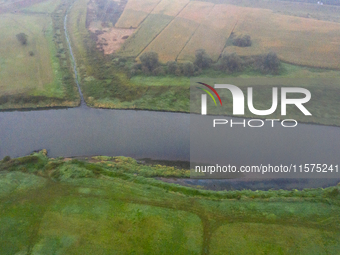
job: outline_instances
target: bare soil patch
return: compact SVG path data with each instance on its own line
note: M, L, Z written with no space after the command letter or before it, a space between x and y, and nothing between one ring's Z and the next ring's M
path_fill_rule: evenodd
M91 27L90 26L90 31L96 33L97 35L97 48L102 51L106 54L111 54L115 52L120 49L121 46L129 36L131 36L135 30L135 29L111 28L104 28L103 30L99 31L100 30L95 30Z

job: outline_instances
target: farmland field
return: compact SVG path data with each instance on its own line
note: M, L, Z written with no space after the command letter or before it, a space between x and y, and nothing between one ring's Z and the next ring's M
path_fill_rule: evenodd
M295 17L273 13L267 10L257 9L246 9L250 10L238 21L234 31L236 36L243 34L249 34L254 42L251 47L243 48L232 46L226 46L225 53L235 52L241 55L254 55L272 51L276 52L279 56L281 60L295 64L318 67L340 69L340 64L339 60L340 56L339 47L340 49L340 24L332 22L322 21L304 18Z
M182 9L191 1L189 0L162 0L154 9L152 12L154 14L161 14L171 16L177 16Z
M340 6L328 5L317 5L315 1L311 3L292 1L280 1L282 0L274 1L264 1L244 0L240 1L236 0L201 0L204 1L209 2L217 4L229 4L244 7L258 8L271 10L275 13L299 17L306 17L318 20L322 20L336 22L340 23L340 18L339 14L340 10Z
M76 93L74 81L71 79L67 54L62 38L63 34L56 26L57 18L53 14L61 5L62 1L60 0L53 3L50 1L45 2L35 1L27 2L22 6L28 9L22 9L18 8L15 13L4 13L0 14L0 67L0 109L31 108L63 106L77 106L79 97ZM19 40L18 34L21 34L26 40Z
M140 24L156 6L160 1L161 0L147 0L143 1L137 0L129 0L121 16L117 22L115 26L119 28L131 28L129 27L135 28L139 26Z
M202 48L212 57L213 61L217 61L221 54L235 52L242 56L248 56L264 54L270 51L276 52L281 60L294 64L315 67L339 69L340 27L339 23L322 20L318 20L308 17L294 16L280 13L271 5L258 4L272 9L266 9L246 7L252 5L246 1L243 5L214 4L207 2L193 1L186 5L171 22L168 16L161 16L153 17L153 13L158 13L175 15L179 8L177 1L171 4L163 0L154 8L152 12L140 25L135 34L128 39L120 52L122 56L135 56L139 53L151 51L157 52L161 62L177 60L182 61L193 61L195 56L195 50ZM249 34L252 39L252 47L238 47L226 43L232 31L235 36ZM143 11L143 7L139 5L138 12ZM150 11L150 7L145 7L144 12ZM328 6L324 11L319 13L328 13ZM286 3L287 6L291 9L291 3ZM233 1L223 1L228 3Z
M173 17L165 15L159 14L150 14L140 26L136 32L125 41L118 54L122 56L128 56L135 57L139 55L148 45L173 19Z
M23 9L23 11L35 12L39 12L52 13L62 1L60 0L48 0L37 4L35 4Z
M148 15L148 13L140 11L125 9L122 15L115 25L118 28L137 28L140 24Z
M175 0L177 1L169 0L162 0L155 8L146 18L139 27L137 31L129 38L128 38L119 52L120 56L130 56L135 57L139 55L150 43L174 18L187 4L190 1L185 1Z
M13 94L22 92L33 89L42 90L44 89L44 85L52 83L53 79L53 73L51 60L51 56L49 50L49 43L43 34L44 26L48 26L49 19L42 16L25 16L9 14L2 14L0 21L0 29L1 33L0 42L2 46L0 49L1 62L0 81L0 89L2 94ZM22 32L28 35L28 41L27 45L23 45L17 40L16 35ZM29 54L30 50L36 54L32 58Z
M143 52L154 51L158 53L160 61L164 62L176 60L181 51L185 45L190 39L195 32L199 25L203 20L206 15L210 12L213 6L212 4L200 2L190 2L169 25L153 40Z
M194 61L195 55L195 51L198 49L205 49L206 51L214 61L217 61L225 46L226 42L230 35L242 11L240 8L228 5L215 5L211 12L206 17L197 30L186 45L179 56L178 55L178 60L187 60Z

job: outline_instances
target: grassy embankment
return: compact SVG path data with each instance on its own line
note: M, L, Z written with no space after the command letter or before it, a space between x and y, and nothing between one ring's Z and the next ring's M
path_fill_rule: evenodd
M27 108L33 108L63 106L74 106L78 105L79 99L72 76L68 58L62 32L63 31L55 27L58 20L62 15L63 7L67 7L66 3L58 1L51 5L51 1L47 1L27 7L14 13L1 13L0 28L1 34L0 41L2 46L0 50L0 64L1 68L0 75L0 109ZM15 36L20 33L24 33L28 36L26 45L21 44Z
M162 182L145 176L173 174L183 176L185 171L166 167L141 165L131 158L117 157L95 157L86 162L76 160L48 159L43 151L26 157L0 160L0 228L0 254L111 254L115 253L124 254L175 254L283 254L339 254L340 248L339 227L340 199L339 186L321 189L262 191L206 191Z

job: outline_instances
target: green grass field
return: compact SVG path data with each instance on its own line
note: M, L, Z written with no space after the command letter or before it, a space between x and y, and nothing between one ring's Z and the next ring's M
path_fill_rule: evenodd
M48 13L52 13L62 2L62 0L49 0L36 4L35 4L23 9L22 11L26 12L35 12Z
M61 43L57 46L54 40L55 33L51 16L33 13L28 13L20 10L16 14L10 13L4 13L0 14L0 42L2 46L0 50L0 109L17 108L32 108L62 106L77 106L77 97L74 93L74 84L70 84L64 80L65 76L69 75L67 68L67 58L64 52L64 59L62 62L57 56L64 48ZM39 7L41 11L48 12L52 12L62 1L55 1L52 6L50 2L44 2L31 6L32 8ZM27 42L24 46L15 36L20 33L25 33L27 36Z
M115 158L101 157L94 158L92 163L77 160L47 159L43 151L26 157L0 161L0 221L1 225L0 238L0 253L4 255L13 254L187 254L340 254L339 230L340 197L339 186L321 189L262 191L210 191L171 184L138 175L137 169L129 168L134 164L132 159L120 157ZM143 166L146 172L158 172L161 166ZM111 160L112 164L106 163Z
M48 25L50 30L51 21L49 18L41 16L28 16L8 14L2 14L0 21L0 29L1 33L0 42L2 46L0 50L1 60L1 67L0 85L2 93L11 94L27 90L34 89L43 90L45 84L49 84L53 82L54 76L52 66L51 55L49 51L49 42L43 31L47 30ZM17 40L16 35L22 32L28 35L28 41L27 45L23 45ZM28 55L31 50L34 54L34 56Z

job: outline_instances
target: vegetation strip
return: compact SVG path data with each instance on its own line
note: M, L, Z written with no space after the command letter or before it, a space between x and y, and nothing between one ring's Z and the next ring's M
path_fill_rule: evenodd
M339 229L340 195L339 186L322 189L251 191L247 190L214 192L165 183L146 176L186 173L185 171L161 166L146 166L130 158L120 157L93 157L83 161L63 158L51 159L46 156L46 150L25 157L14 159L6 157L0 162L0 190L1 212L0 221L5 230L1 233L0 250L2 254L12 254L20 251L33 254L39 252L46 254L57 253L72 254L76 251L87 254L89 249L94 250L103 249L107 252L130 252L137 251L144 253L151 251L164 254L172 254L175 248L178 254L218 254L230 248L230 243L237 239L241 246L231 248L236 252L258 254L268 251L284 254L310 254L312 249L317 249L322 253L328 251L336 254L339 250ZM245 230L248 238L244 239ZM166 228L167 235L162 234ZM254 242L258 243L254 249ZM269 242L271 246L265 246ZM15 235L15 239L10 238Z

